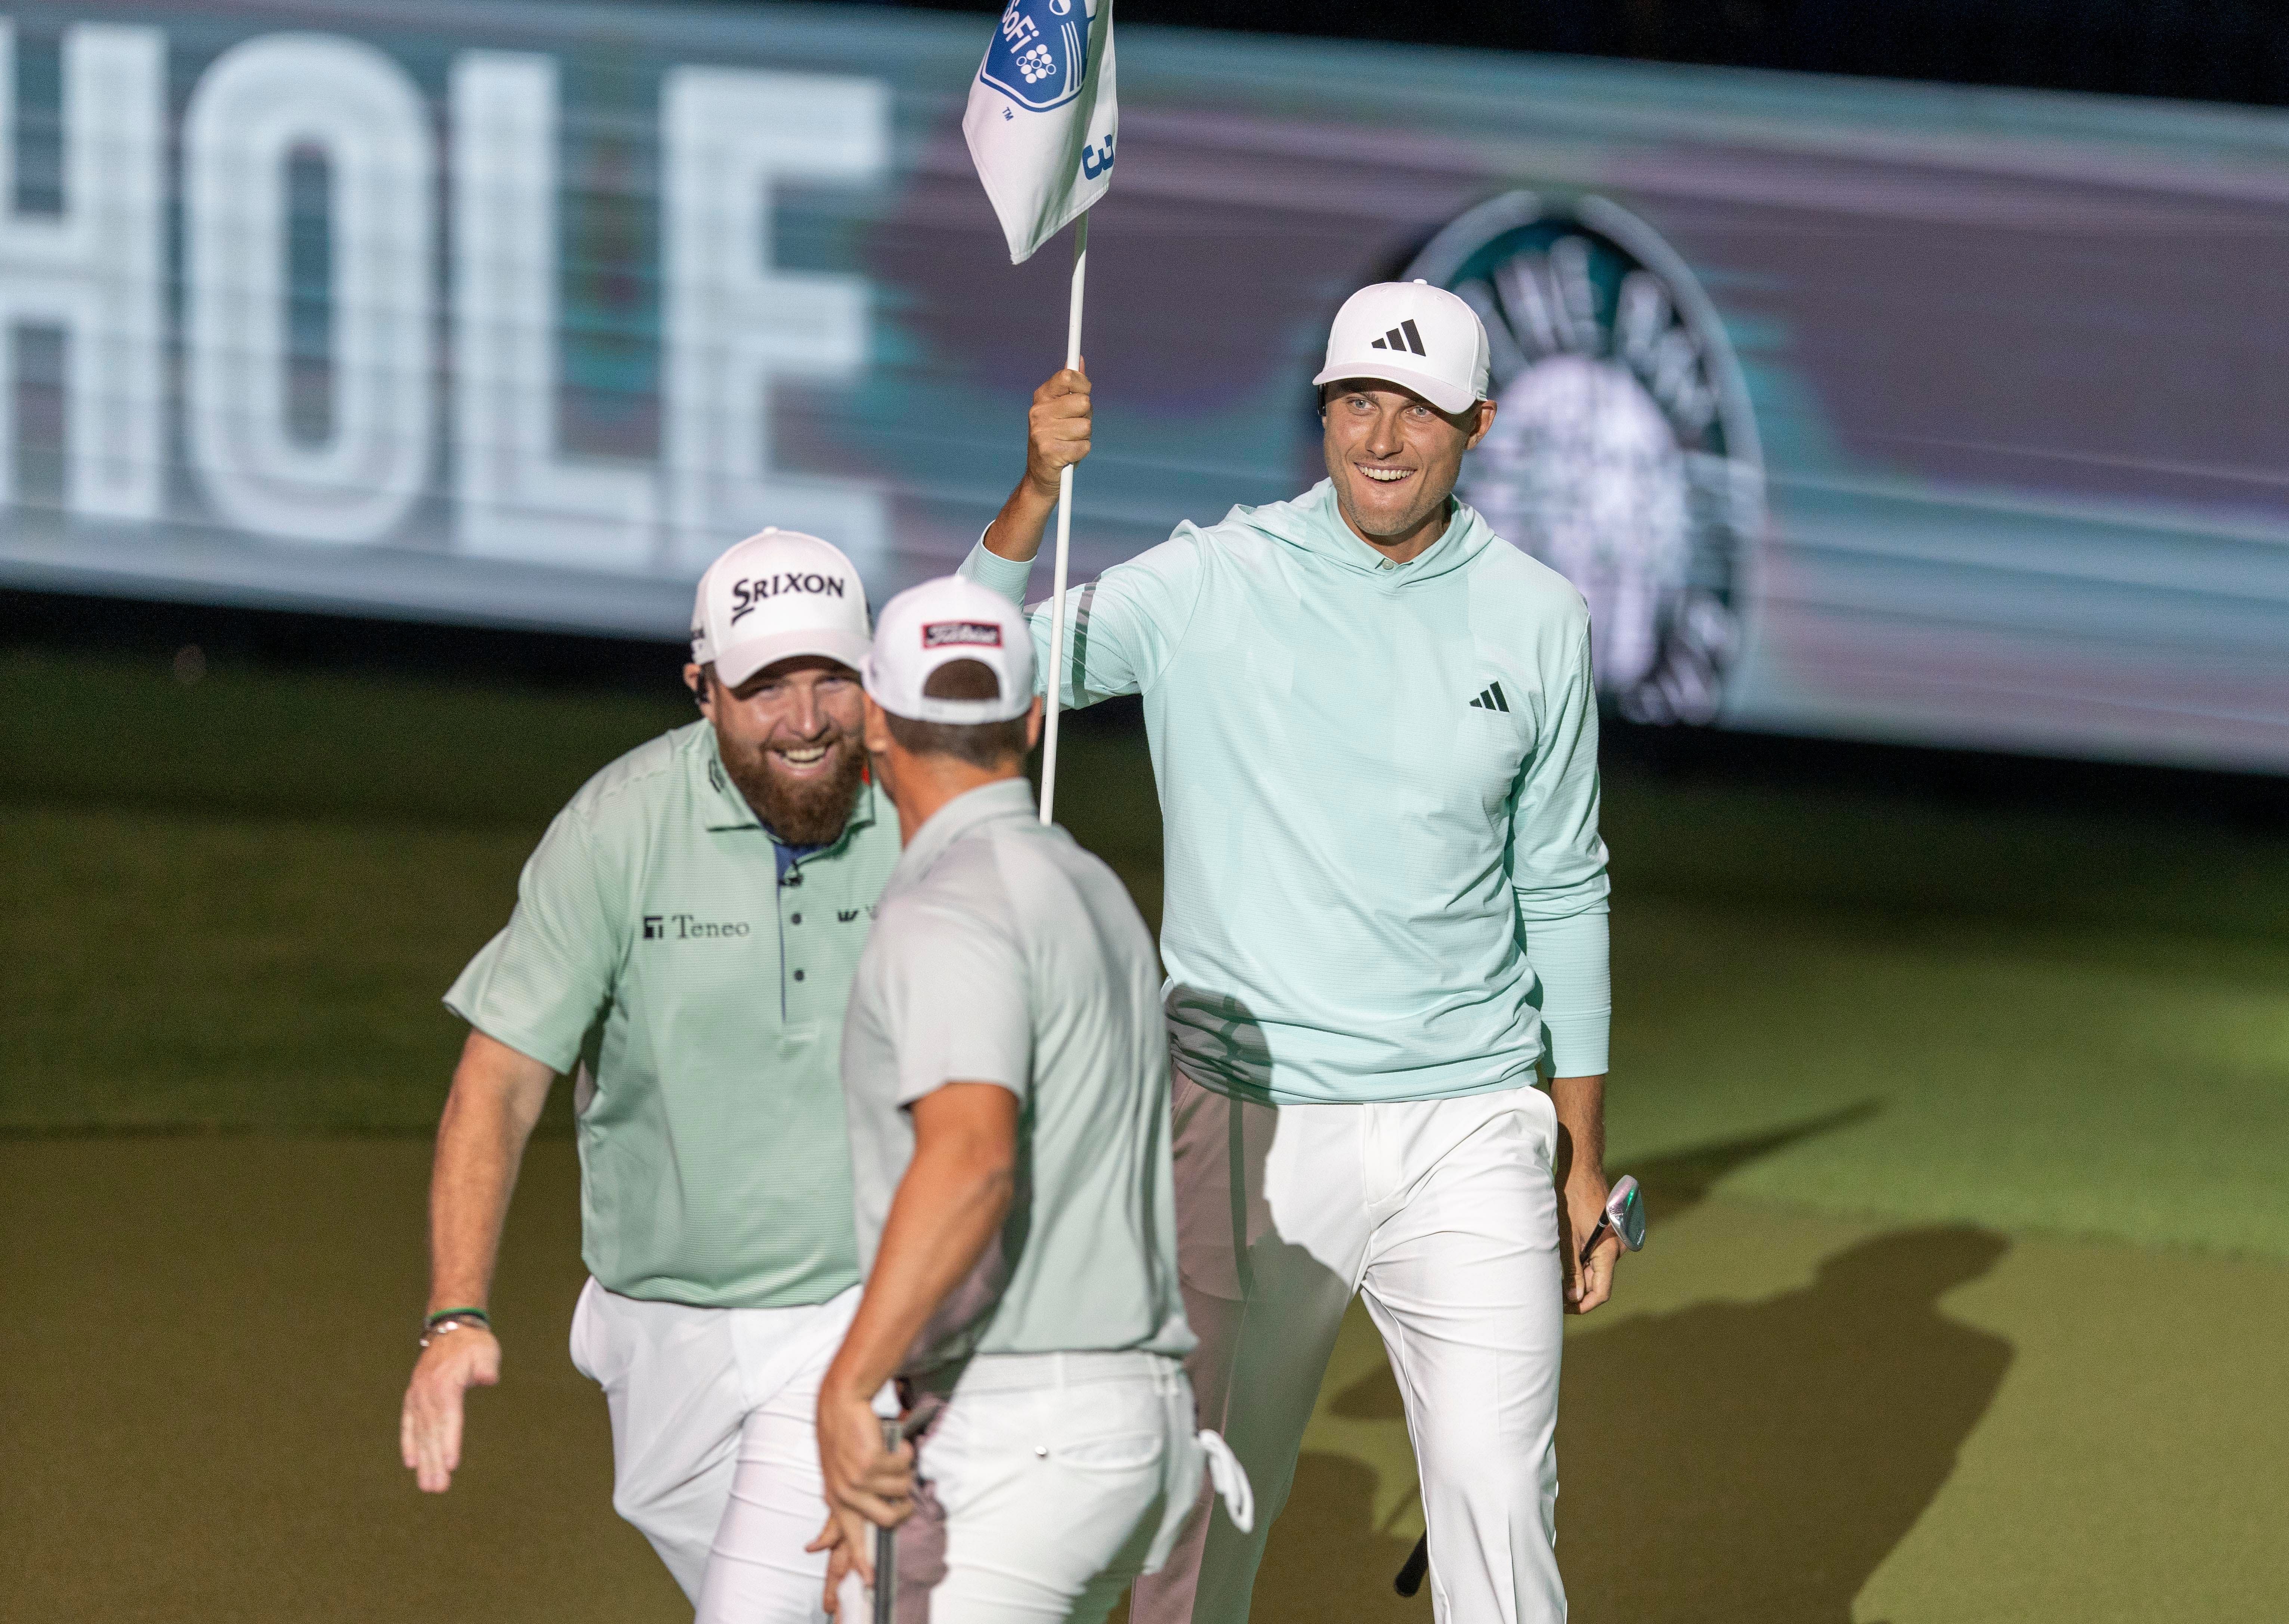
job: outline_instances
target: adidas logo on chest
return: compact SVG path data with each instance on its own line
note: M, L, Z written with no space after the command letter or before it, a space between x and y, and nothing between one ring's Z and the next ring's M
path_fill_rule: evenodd
M1489 683L1478 696L1468 701L1469 707L1506 713L1512 709L1499 681Z

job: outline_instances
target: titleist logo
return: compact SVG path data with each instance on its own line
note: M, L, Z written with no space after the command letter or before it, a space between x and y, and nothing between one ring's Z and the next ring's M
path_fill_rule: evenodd
M1002 646L1001 630L998 624L969 621L927 623L922 626L922 645L925 649L960 646L999 648Z

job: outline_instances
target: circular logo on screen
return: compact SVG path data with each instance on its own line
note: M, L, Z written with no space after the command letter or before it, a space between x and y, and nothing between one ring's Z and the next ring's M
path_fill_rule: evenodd
M1594 664L1599 688L1631 720L1708 722L1719 714L1727 672L1741 645L1747 561L1765 516L1764 472L1755 426L1731 347L1710 303L1681 259L1644 222L1602 198L1556 201L1518 191L1476 207L1443 229L1402 274L1451 289L1476 307L1489 333L1495 424L1464 465L1458 491L1500 533L1562 573L1584 594L1592 617Z

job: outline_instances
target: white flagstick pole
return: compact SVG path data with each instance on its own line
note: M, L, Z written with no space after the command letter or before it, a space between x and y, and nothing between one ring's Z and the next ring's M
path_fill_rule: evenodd
M1041 821L1046 825L1053 821L1062 692L1064 687L1065 617L1073 467L1069 464L1061 470L1053 570L1049 675L1043 744L1042 786L1040 807ZM1065 368L1075 369L1080 365L1084 283L1087 261L1088 212L1084 211L1076 222Z

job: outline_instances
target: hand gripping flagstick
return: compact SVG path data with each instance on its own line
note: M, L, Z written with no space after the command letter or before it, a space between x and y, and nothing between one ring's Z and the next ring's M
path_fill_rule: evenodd
M1003 228L1013 264L1023 262L1068 223L1075 223L1065 367L1078 370L1087 257L1087 211L1107 191L1115 159L1117 117L1111 0L1008 0L971 89L962 127L982 183ZM1065 646L1073 470L1070 465L1060 470L1053 586L1041 817L1047 824L1053 816L1065 651Z

